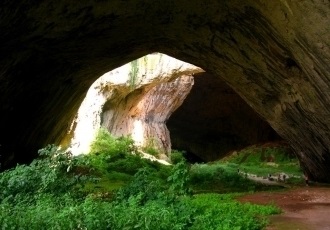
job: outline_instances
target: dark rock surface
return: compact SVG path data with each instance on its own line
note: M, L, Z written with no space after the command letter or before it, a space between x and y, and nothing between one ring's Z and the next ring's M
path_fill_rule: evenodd
M247 146L281 139L271 127L237 94L220 78L207 73L194 74L194 86L183 103L170 117L166 125L170 132L172 147L176 149L184 150L199 157L205 161L211 161L219 159L223 157L231 151L239 149Z
M104 1L89 0L77 2L61 0L55 1L15 1L3 0L0 4L0 142L3 167L8 167L22 158L31 159L37 149L48 143L55 143L62 139L88 88L101 74L150 52L159 51L199 66L209 72L221 77L294 148L305 170L311 179L330 182L330 54L329 50L330 36L329 18L330 12L330 4L328 0L274 1L250 0L243 1L233 0L150 1L139 0L127 2L122 0Z

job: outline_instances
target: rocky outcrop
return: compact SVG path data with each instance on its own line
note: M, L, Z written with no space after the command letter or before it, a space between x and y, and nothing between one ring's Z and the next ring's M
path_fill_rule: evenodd
M164 159L171 150L171 143L169 133L165 124L169 117L182 103L190 91L193 84L193 79L192 75L203 71L202 69L193 65L175 59L163 54L152 54L138 59L105 74L98 79L90 88L78 112L77 117L72 125L71 133L74 133L70 148L73 154L88 153L90 144L94 139L98 129L102 126L109 130L114 136L131 136L138 147L151 147L158 150Z
M173 148L184 150L189 154L195 155L204 161L213 161L221 158L230 152L251 145L264 143L281 139L271 127L236 93L220 78L204 72L194 75L194 86L183 103L172 115L166 123L171 135L171 141Z
M60 0L56 2L48 0L40 1L1 1L0 40L0 138L2 161L9 166L8 159L13 158L12 162L25 161L21 158L31 159L38 149L47 143L58 143L66 134L72 120L88 88L100 75L134 59L155 51L165 53L198 66L222 78L295 149L303 167L311 179L322 181L330 181L330 108L330 76L329 28L330 2L323 0L280 1L240 0L192 0L188 2L184 0L170 1L156 0L151 2L140 0L128 2L119 0L105 1L90 0L78 2Z

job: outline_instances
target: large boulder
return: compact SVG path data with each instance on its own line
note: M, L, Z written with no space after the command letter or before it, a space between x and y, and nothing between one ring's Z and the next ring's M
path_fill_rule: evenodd
M293 147L305 171L311 179L322 181L330 181L330 77L329 26L330 2L322 0L280 1L240 0L202 0L150 1L138 0L129 2L120 0L106 1L89 0L77 2L61 0L57 1L5 1L0 2L0 45L0 142L3 167L9 167L11 162L29 160L36 154L36 150L47 143L57 143L64 137L77 110L89 87L100 75L121 65L151 52L158 51L198 66L222 78Z

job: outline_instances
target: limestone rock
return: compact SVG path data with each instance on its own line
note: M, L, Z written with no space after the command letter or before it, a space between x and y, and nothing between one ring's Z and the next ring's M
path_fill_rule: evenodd
M190 91L193 84L193 79L192 75L203 71L202 69L193 65L175 59L163 54L151 54L136 60L103 75L91 86L79 110L70 132L74 132L73 138L71 146L71 150L75 155L88 152L91 141L94 140L97 130L102 126L106 128L115 136L124 136L131 135L137 146L146 146L150 145L159 151L165 156L170 152L171 146L170 136L165 124L169 117L182 103Z

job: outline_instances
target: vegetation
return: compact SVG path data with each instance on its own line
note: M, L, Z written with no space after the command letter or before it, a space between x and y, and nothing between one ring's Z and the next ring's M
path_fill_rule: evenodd
M266 177L270 174L271 175L276 176L280 174L285 174L290 178L285 182L290 183L302 183L302 171L299 164L298 159L291 153L289 149L282 147L266 147L260 148L254 147L250 147L228 157L218 162L218 163L222 165L230 170L235 171L240 170L241 173L253 174L260 177Z
M206 192L210 192L210 191L222 193L231 192L246 192L250 191L251 192L255 191L259 187L263 187L249 180L243 176L238 174L236 170L234 171L230 168L225 167L221 164L196 164L191 166L190 174L191 178L191 185L196 193Z
M131 66L131 70L129 74L130 78L129 79L129 84L132 90L133 89L134 89L136 85L138 78L138 70L139 72L138 64L138 60L140 59L137 59L130 62Z
M157 157L159 154L159 152L156 147L155 140L152 138L151 138L147 140L145 145L142 150L147 153L153 156Z
M185 161L184 152L177 150L172 150L170 157L171 162L174 164L176 164L182 161Z
M279 212L279 209L271 205L265 206L240 203L234 200L237 195L208 193L194 194L192 189L200 180L204 183L207 178L216 176L219 184L229 182L245 189L253 183L223 169L211 166L206 170L207 166L196 165L190 166L182 161L172 166L165 166L153 161L140 158L130 138L114 138L102 129L92 146L91 154L84 156L76 157L51 145L39 151L40 157L28 165L19 165L15 168L1 173L0 178L1 191L0 196L0 223L3 229L131 229L262 229L267 223L265 216Z

